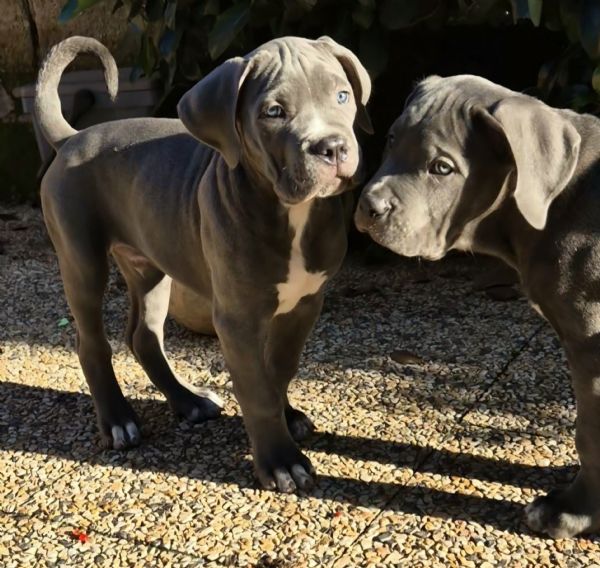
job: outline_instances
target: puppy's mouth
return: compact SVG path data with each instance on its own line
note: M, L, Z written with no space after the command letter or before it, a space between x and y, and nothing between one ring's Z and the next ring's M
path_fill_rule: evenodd
M275 189L281 201L286 205L296 204L316 198L326 198L341 194L357 186L361 178L357 174L357 168L348 168L337 166L302 164L292 172L285 168L281 172Z

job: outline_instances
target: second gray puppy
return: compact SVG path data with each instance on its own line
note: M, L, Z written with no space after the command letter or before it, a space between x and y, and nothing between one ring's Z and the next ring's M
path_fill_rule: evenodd
M569 362L577 404L576 444L582 466L576 478L567 488L554 491L527 506L526 517L531 528L560 538L600 528L600 121L594 117L549 107L535 99L509 90L478 77L464 75L447 78L431 77L420 83L407 102L406 109L390 129L383 164L363 192L356 215L357 227L369 232L376 241L402 255L439 259L450 249L469 250L498 256L518 271L524 292L555 329L561 340Z

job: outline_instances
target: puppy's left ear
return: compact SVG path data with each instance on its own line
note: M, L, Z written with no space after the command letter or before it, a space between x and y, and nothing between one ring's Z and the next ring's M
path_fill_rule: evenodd
M357 104L357 110L356 121L359 127L369 134L375 133L366 107L371 93L371 81L367 71L358 58L352 51L342 46L326 35L318 38L317 42L322 43L338 60L342 66L352 86Z
M234 168L238 164L240 157L240 141L236 126L238 96L243 82L250 68L249 62L241 57L236 57L226 61L212 71L184 94L177 106L178 115L184 125L196 139L218 151L223 157L230 168Z
M492 109L488 119L493 121L490 125L496 130L502 132L510 149L516 170L516 184L514 196L519 210L530 225L539 230L544 229L549 208L554 199L563 191L571 179L577 163L581 138L574 126L556 110L530 97L522 96L505 98Z

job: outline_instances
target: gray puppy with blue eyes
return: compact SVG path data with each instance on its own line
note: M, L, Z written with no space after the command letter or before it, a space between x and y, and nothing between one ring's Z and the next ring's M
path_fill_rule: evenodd
M126 339L138 361L177 414L196 422L217 416L221 410L217 397L208 391L196 392L174 375L163 350L163 329L173 280L193 300L195 329L218 335L252 446L255 469L263 486L286 491L311 487L314 469L293 440L309 435L314 427L308 416L288 403L287 386L296 373L301 351L322 307L324 283L337 272L346 251L345 209L341 194L356 185L360 167L360 151L353 129L355 123L371 131L365 107L372 87L367 73L353 53L326 37L314 41L290 37L273 40L246 56L230 59L205 77L181 99L178 109L181 120L144 118L110 122L76 132L62 117L57 89L62 71L81 52L91 52L102 59L110 95L117 95L117 69L109 52L94 39L73 37L53 48L39 74L35 113L47 140L57 149L57 156L43 179L41 194L45 221L57 253L67 299L77 326L79 359L94 401L100 431L107 446L119 449L135 445L140 441L139 420L118 386L102 321L102 300L108 277L108 254L113 254L127 282L131 304Z
M552 325L562 341L569 363L577 404L576 444L581 464L578 474L569 487L551 492L526 507L526 520L532 529L557 537L565 537L600 529L600 120L592 116L551 108L535 99L509 90L478 77L465 75L447 78L431 77L420 83L409 98L404 111L390 129L387 149L379 170L363 190L355 218L358 227L398 254L438 259L451 249L474 251L498 256L518 271L524 291L532 303Z

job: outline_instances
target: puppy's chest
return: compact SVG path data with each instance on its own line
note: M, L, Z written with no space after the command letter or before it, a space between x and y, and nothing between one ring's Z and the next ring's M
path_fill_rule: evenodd
M289 256L287 277L285 281L277 284L278 304L274 316L291 312L303 297L316 294L328 278L325 271L308 271L304 250L303 252L302 242L309 219L312 206L312 202L291 206L288 210L288 218L289 226L293 234Z

